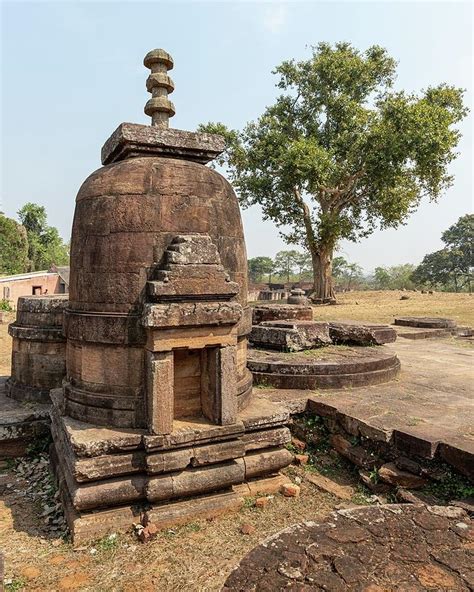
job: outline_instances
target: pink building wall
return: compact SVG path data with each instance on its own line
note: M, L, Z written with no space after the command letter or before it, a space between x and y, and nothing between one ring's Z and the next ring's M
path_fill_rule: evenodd
M0 277L0 300L3 299L7 300L13 309L16 309L17 301L20 296L39 295L61 293L62 289L60 285L60 278L58 274L53 272L42 272L38 273L23 274L15 276L4 277Z

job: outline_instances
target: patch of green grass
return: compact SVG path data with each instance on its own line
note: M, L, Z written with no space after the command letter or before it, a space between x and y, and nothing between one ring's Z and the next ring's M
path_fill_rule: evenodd
M247 509L252 508L255 506L255 497L250 497L250 496L244 498L243 508Z
M354 503L360 505L371 505L372 503L369 498L373 495L364 485L359 483L357 486L357 489L351 500Z
M263 381L256 384L254 384L254 388L261 389L269 389L273 388L271 385Z
M26 582L23 578L14 578L10 583L6 583L5 586L5 592L19 592L25 588Z
M119 540L116 534L110 534L112 535L107 535L102 538L96 542L95 547L99 551L103 553L109 553L113 552L118 549L119 545Z
M469 482L467 478L460 475L454 471L449 466L443 465L444 474L445 475L436 481L432 481L420 491L431 494L446 502L457 499L461 499L474 496L474 485Z

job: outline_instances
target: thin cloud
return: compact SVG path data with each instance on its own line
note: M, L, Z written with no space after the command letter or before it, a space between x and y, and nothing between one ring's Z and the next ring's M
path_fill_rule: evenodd
M286 23L288 11L287 10L287 6L283 4L271 4L264 10L263 19L263 25L265 29L275 34L280 32Z

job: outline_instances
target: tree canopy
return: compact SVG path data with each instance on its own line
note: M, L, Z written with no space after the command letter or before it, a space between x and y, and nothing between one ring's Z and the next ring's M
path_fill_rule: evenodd
M273 260L269 257L265 256L257 256L259 257L252 258L248 260L248 272L250 281L255 282L261 282L264 275L268 274L268 279L269 283L272 274L274 270L274 264Z
M383 47L373 46L362 52L347 43L318 43L308 60L283 62L275 70L281 95L256 121L248 123L242 131L229 130L220 122L200 126L200 130L223 134L227 141L227 149L219 164L226 164L243 206L260 205L265 219L273 220L288 243L302 246L311 253L316 299L332 299L331 263L334 250L341 239L356 241L367 236L377 228L389 228L405 223L424 197L436 201L453 182L447 166L456 157L455 148L461 136L455 125L468 113L463 101L463 90L444 84L429 88L418 94L395 90L396 62Z
M6 216L0 212L0 273L9 275L22 273L28 268L28 242L26 229L14 220Z
M441 239L445 244L445 248L426 255L421 263L412 274L413 281L420 285L428 285L432 287L440 287L446 289L453 289L457 292L461 289L468 289L471 293L474 267L474 214L469 214L460 217L458 221L443 233Z

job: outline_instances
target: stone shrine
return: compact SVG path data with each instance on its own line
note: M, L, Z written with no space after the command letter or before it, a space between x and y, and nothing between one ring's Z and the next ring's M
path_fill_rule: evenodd
M247 269L245 243L237 198L227 180L205 165L224 150L224 140L220 136L169 129L168 122L175 110L167 95L175 88L167 72L174 66L171 56L163 50L152 50L143 62L151 70L146 87L152 95L144 110L152 119L152 126L122 123L102 148L102 167L85 180L77 195L72 234L69 302L65 313L66 375L62 389L52 390L52 456L69 526L76 541L131 527L133 522L155 522L160 528L241 505L243 491L257 491L260 486L248 480L275 475L293 459L285 447L291 436L285 426L289 414L272 403L252 399L252 376L247 367L247 340L252 322L247 300ZM260 487L271 488L272 479L266 479Z
M68 305L67 295L44 295L42 296L27 296L18 298L16 320L8 326L8 331L12 339L12 353L11 376L6 383L6 392L8 396L21 402L38 403L48 403L50 390L60 387L65 373L66 344L62 329L64 308Z

